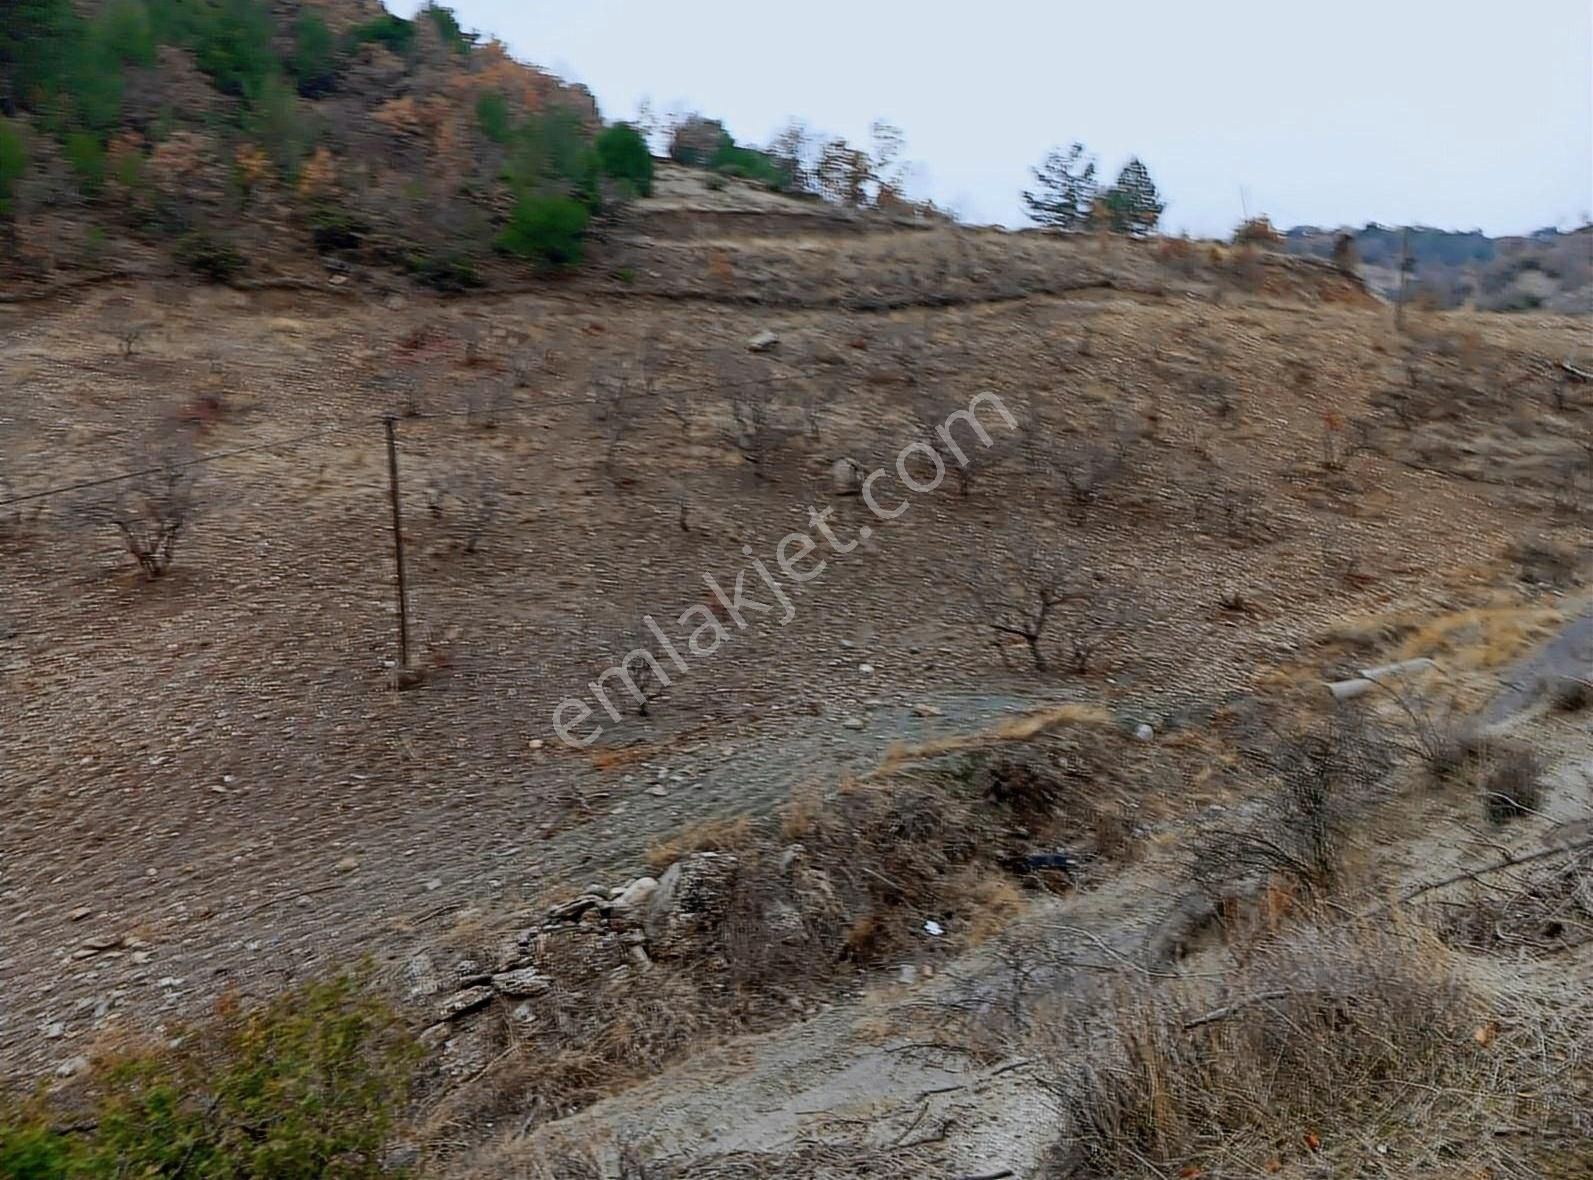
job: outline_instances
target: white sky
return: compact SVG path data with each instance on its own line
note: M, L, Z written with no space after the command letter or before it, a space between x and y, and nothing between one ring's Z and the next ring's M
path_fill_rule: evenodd
M714 0L454 0L460 24L499 36L515 55L591 88L606 119L631 118L643 96L661 113L677 106L720 118L744 142L763 144L788 116L864 144L870 122L880 116L904 128L922 194L953 205L969 220L1023 223L1020 192L1047 147L1080 139L1098 155L1107 180L1130 154L1142 157L1169 203L1165 227L1200 234L1227 232L1241 218L1241 188L1251 212L1267 212L1278 225L1417 222L1501 234L1578 221L1593 208L1593 4L1588 0L1343 0L1330 4L1245 0L985 0L975 5L936 0L795 0L778 6ZM388 0L406 16L419 6L412 0Z

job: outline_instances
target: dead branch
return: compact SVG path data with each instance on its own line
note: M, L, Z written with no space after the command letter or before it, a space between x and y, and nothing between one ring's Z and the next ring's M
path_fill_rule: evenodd
M1580 852L1593 850L1593 838L1523 856L1510 856L1473 870L1467 871L1411 889L1394 901L1384 903L1366 912L1363 916L1370 916L1381 913L1431 892L1464 882L1480 880L1482 877L1523 865L1540 862L1562 856L1573 855Z

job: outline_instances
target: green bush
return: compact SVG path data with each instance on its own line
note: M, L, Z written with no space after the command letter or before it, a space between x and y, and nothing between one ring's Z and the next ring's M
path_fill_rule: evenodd
M509 143L513 133L513 129L507 101L500 92L483 92L478 98L476 108L478 123L487 138L500 145Z
M415 26L413 22L393 15L389 13L358 26L351 31L350 38L353 45L368 43L379 43L401 56L406 56L412 51L415 37Z
M243 117L243 127L259 142L285 179L295 178L299 166L312 149L317 137L316 127L302 108L294 89L281 76L271 76L249 94L249 106Z
M64 147L67 158L81 191L90 198L99 194L105 178L105 150L99 139L93 134L86 132L74 132L67 136Z
M108 58L120 65L152 65L155 59L155 37L149 12L142 0L114 0L103 9L93 25L91 35Z
M305 988L253 1013L225 1004L213 1022L184 1035L176 1048L162 1048L96 1063L89 1079L94 1105L90 1118L74 1118L76 1132L55 1129L38 1101L0 1118L0 1176L13 1180L108 1180L124 1177L258 1178L262 1180L360 1180L393 1174L382 1167L381 1157L418 1051L389 1008L362 995L355 980L346 978Z
M16 195L18 184L27 171L28 163L27 146L19 126L0 116L0 219L8 219L14 216Z
M420 283L434 290L445 293L459 293L481 286L482 282L474 261L467 255L457 252L439 255L417 252L409 255L405 260L407 267Z
M589 222L589 211L579 201L566 197L525 196L517 202L508 224L499 237L497 244L500 249L517 257L535 260L550 268L570 267L580 263L584 252L583 238Z
M279 72L279 65L271 47L275 29L269 10L261 0L223 0L217 7L205 10L205 18L195 20L192 48L199 68L210 76L215 86L224 93L235 96L257 93Z
M305 97L314 98L331 90L335 81L337 48L335 40L324 19L315 11L307 8L301 11L294 25L294 46L289 65L299 93Z
M791 185L792 178L787 164L762 151L738 146L728 133L722 137L718 147L707 161L707 168L724 175L747 178L762 184L775 191L782 191Z
M453 10L433 3L427 5L424 11L433 22L443 42L460 54L468 54L474 45L474 38L463 31Z
M511 188L521 194L536 192L548 186L561 187L584 183L589 171L589 145L579 116L571 110L557 107L528 117L512 134L504 175Z
M652 194L654 170L654 162L646 141L639 131L629 124L621 122L607 128L597 136L594 144L605 175L631 185L637 194L644 197Z
M320 203L311 211L310 220L313 239L318 251L325 253L356 250L361 247L370 230L370 225L361 218L345 209L328 203Z
M241 273L246 267L246 260L235 248L201 230L189 232L178 244L175 251L177 258L207 280L218 283L224 283Z
M16 1124L8 1126L0 1121L0 1176L10 1180L68 1180L71 1156L68 1138L51 1128L42 1115L32 1108L16 1114Z

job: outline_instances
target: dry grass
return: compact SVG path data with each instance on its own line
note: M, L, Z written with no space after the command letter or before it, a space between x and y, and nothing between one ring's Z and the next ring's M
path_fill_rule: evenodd
M1427 657L1440 661L1447 670L1463 672L1496 669L1503 666L1549 635L1563 619L1562 612L1549 608L1521 606L1463 609L1428 621L1406 637L1397 651L1396 659L1403 660Z
M655 845L647 851L645 859L649 867L657 871L666 869L684 856L696 852L733 852L750 846L755 840L755 824L750 816L716 817L699 822L667 840Z
M1408 928L1316 925L1274 942L1226 979L1220 994L1190 982L1161 993L1120 992L1104 1008L1049 1029L1065 1131L1045 1174L1055 1180L1085 1176L1238 1178L1267 1173L1295 1176L1360 1175L1367 1159L1386 1160L1399 1176L1538 1176L1524 1161L1526 1151L1586 1150L1588 1127L1577 1125L1576 1106L1556 1077L1565 1069L1586 1066L1587 1045L1573 1038L1537 1039L1557 1027L1560 1016L1518 987L1503 994L1469 979L1459 961L1424 931Z
M909 763L926 762L952 754L984 749L1010 742L1027 742L1067 725L1092 726L1113 726L1117 721L1108 709L1095 704L1070 702L1006 719L984 730L915 745L894 743L887 749L886 756L871 776L886 776L896 773Z

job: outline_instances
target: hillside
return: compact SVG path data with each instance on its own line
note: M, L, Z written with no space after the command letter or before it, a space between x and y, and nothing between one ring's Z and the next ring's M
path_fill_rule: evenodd
M306 1L111 0L77 11L65 0L23 0L0 40L0 172L0 217L8 221L16 250L0 261L7 284L35 286L82 272L165 273L180 265L202 277L236 281L338 269L364 261L445 289L474 286L518 198L564 193L594 165L586 158L599 116L591 95L509 58L500 44L464 35L446 8L426 8L411 23L389 15L376 0Z
M1396 317L1350 267L1257 243L965 227L909 202L780 192L779 163L695 119L711 168L647 159L645 198L628 148L604 155L592 97L461 35L441 9L395 23L370 4L27 1L28 41L0 32L5 128L23 142L0 319L0 1180L268 1176L275 1180L1327 1180L1583 1180L1593 1173L1593 355L1585 319L1532 307L1511 316L1417 302Z
M1462 233L1416 226L1406 234L1400 228L1370 224L1360 230L1324 230L1314 227L1296 227L1286 232L1285 243L1289 252L1330 259L1340 234L1351 233L1363 276L1373 290L1387 299L1399 298L1401 258L1407 242L1412 266L1405 297L1440 309L1470 306L1489 311L1548 310L1568 314L1593 314L1593 225L1566 233L1550 228L1525 237L1490 238L1478 232Z

